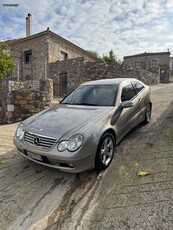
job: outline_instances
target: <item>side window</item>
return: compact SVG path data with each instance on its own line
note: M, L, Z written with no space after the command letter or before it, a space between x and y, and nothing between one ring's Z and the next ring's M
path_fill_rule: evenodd
M145 87L140 83L135 81L136 82L133 82L134 89L135 89L137 95L140 91L143 91L141 90Z
M123 87L122 91L121 100L122 102L125 101L131 100L136 94L134 89L132 85L133 84L128 84L127 86Z

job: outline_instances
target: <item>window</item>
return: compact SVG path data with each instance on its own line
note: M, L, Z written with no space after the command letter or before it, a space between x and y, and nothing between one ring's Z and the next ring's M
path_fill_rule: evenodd
M32 61L32 50L28 50L24 52L24 60L25 64L31 63Z
M155 59L157 58L151 60L151 67L157 67L159 64L159 59Z
M138 69L141 69L141 61L139 60L135 60L134 63L134 67Z
M68 54L62 51L61 52L61 61L69 59L68 58Z
M73 104L77 105L81 105L100 106L114 106L117 93L118 85L111 84L107 85L96 85L92 84L94 85L81 85L78 87L67 96L61 103Z
M134 88L136 92L137 95L140 91L143 91L141 90L145 87L140 83L135 81L133 83Z
M122 102L125 101L131 100L136 94L136 93L132 85L133 84L128 84L127 86L123 87L122 91L121 100Z
M172 64L171 68L172 67L171 69L173 69L173 61Z

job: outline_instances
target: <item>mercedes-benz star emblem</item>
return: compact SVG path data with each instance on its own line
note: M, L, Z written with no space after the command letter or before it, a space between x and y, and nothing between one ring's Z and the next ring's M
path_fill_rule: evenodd
M34 144L38 146L40 144L40 140L39 137L36 137L34 140Z

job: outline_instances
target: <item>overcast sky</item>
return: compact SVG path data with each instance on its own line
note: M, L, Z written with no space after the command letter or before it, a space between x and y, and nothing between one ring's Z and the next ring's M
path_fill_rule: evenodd
M122 59L124 56L136 54L144 52L157 52L167 51L169 47L173 57L173 0L0 0L0 40L5 39L12 39L21 37L25 37L26 32L25 25L25 19L28 13L32 13L33 27L33 34L46 30L48 26L52 31L76 44L84 49L97 51L100 55L108 53L112 48L119 59ZM18 4L18 6L7 6L3 4Z

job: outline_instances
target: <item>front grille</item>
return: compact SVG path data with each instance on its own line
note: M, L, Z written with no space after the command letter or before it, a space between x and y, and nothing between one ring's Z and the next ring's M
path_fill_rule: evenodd
M31 133L26 132L24 136L24 139L25 143L32 145L36 147L48 150L52 148L56 142L56 138L48 137L44 136Z

